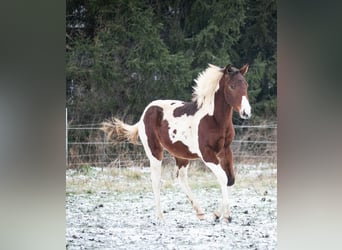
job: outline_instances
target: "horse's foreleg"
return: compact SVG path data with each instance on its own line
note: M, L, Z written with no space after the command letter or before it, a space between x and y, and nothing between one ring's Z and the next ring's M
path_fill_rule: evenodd
M226 174L225 172L219 164L210 163L206 162L206 164L216 176L221 188L222 196L222 201L221 205L218 210L214 212L215 219L221 218L221 214L225 221L229 221L231 220L230 213L229 196L227 184L228 179Z
M153 193L154 193L155 203L156 215L158 219L163 220L163 215L161 209L160 202L160 198L161 178L161 161L160 161L156 159L150 159L151 169L151 177Z
M188 177L187 173L188 167L189 166L187 162L186 165L186 166L179 169L178 175L178 179L182 189L185 193L186 195L193 207L196 212L197 217L201 220L205 219L205 215L199 205L199 204L196 199L189 186L188 181Z
M225 172L227 176L228 179L227 186L232 186L235 182L235 172L234 168L233 163L232 151L231 151L230 147L226 147L225 149L220 152L219 156L220 160L220 164Z

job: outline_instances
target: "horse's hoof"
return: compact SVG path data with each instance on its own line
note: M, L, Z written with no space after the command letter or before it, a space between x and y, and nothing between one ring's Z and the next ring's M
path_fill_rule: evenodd
M235 178L230 178L229 180L228 178L227 186L231 186L234 185L235 181Z
M214 211L213 216L215 222L219 222L220 214L219 216L217 212L215 212Z
M231 223L232 222L232 218L230 215L228 218L226 217L223 218L223 221L226 223Z
M205 214L203 213L201 214L197 214L198 219L201 220L205 220Z

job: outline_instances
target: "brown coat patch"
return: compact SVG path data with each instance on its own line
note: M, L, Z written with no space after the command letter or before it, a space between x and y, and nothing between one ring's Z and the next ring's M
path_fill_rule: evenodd
M233 125L232 120L233 109L231 105L222 105L222 103L225 103L225 94L224 89L221 83L220 89L215 93L215 103L214 112L213 116L207 115L200 120L198 134L200 149L204 162L211 162L215 164L220 164L223 169L228 177L228 181L227 185L230 186L234 184L235 178L235 174L233 164L233 160L230 145L234 137L235 133Z
M153 156L159 160L161 160L163 155L163 147L171 154L178 158L185 159L194 159L199 158L199 156L189 151L188 147L181 142L177 140L174 144L169 137L169 125L167 121L163 119L163 108L156 106L151 106L146 110L145 115L143 120L145 125L145 132L147 136L148 144L149 147Z
M176 158L175 156L176 164L177 165L179 169L183 167L185 167L189 164L189 160L185 159ZM178 175L177 176L178 178Z
M163 155L163 150L162 146L159 141L158 130L158 129L161 125L161 124L163 117L163 110L161 107L155 106L151 106L146 110L145 115L143 121L145 125L145 132L147 136L147 142L152 154L156 159L161 160Z
M187 102L183 103L183 106L177 107L174 111L173 113L174 117L179 117L185 114L188 116L193 115L198 111L197 103L193 102Z

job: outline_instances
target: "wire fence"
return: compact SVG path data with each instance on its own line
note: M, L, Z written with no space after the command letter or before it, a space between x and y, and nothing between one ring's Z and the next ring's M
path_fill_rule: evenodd
M149 162L146 156L142 145L134 145L127 142L114 143L106 141L104 133L100 130L100 124L91 124L73 125L66 123L66 163L68 168L78 168L84 166L109 167L132 167L130 166L142 167L149 166ZM234 125L236 134L231 146L235 163L267 163L276 164L277 158L277 124L269 124L267 125ZM167 164L175 164L174 158L166 152L164 152L163 162Z

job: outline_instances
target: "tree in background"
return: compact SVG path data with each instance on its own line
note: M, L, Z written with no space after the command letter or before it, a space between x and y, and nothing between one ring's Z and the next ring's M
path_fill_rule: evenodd
M232 1L226 0L209 1L203 0L167 0L163 1L153 0L104 0L100 1L82 0L67 0L66 72L67 82L67 105L69 109L69 120L76 124L97 123L113 115L123 116L128 121L134 122L138 119L146 105L154 99L171 99L190 100L194 78L210 63L223 66L230 63L238 67L245 63L250 63L250 69L246 77L250 85L249 95L253 111L253 119L249 122L276 121L276 2L271 0L236 0ZM242 123L240 119L236 118L234 123Z

